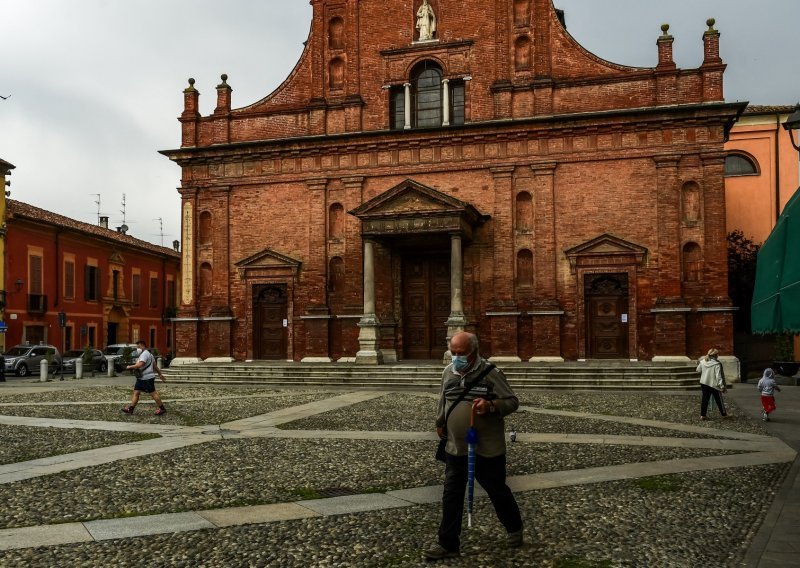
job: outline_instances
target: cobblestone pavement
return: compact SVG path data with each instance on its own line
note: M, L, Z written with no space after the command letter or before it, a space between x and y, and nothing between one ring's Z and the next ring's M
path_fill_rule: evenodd
M118 412L130 392L116 384L72 382L69 386L21 383L0 388L0 430L9 441L0 453L0 566L204 566L391 567L424 566L421 550L435 542L443 467L432 459L436 441L431 429L436 400L430 393L222 388L168 385L161 391L169 410L165 419L153 416L153 405L140 405L132 417ZM731 403L729 419L697 420L698 395L638 393L521 393L522 410L507 420L518 432L518 442L508 445L509 481L517 496L526 524L526 546L515 550L505 548L503 532L486 497L478 495L472 530L465 528L461 557L437 566L530 566L586 568L621 566L740 566L796 453Z

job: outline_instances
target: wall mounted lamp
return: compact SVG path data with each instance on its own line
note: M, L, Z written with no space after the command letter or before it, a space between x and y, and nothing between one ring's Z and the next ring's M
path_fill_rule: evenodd
M22 282L21 278L17 278L17 279L15 282L15 287L17 292L21 291L23 284L23 280Z

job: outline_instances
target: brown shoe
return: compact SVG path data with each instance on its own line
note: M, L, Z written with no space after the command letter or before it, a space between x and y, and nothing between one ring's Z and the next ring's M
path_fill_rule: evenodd
M457 557L461 554L457 551L449 551L439 544L437 544L424 552L425 558L429 561L443 560L444 559Z
M522 529L515 532L508 533L506 541L508 548L518 548L522 546L524 542L523 531Z

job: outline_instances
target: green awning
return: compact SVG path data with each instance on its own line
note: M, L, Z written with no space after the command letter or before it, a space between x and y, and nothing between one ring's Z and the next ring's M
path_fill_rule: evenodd
M786 332L800 334L800 189L799 187L785 207L770 235L758 253L757 266L751 316L752 332L757 333L779 334Z

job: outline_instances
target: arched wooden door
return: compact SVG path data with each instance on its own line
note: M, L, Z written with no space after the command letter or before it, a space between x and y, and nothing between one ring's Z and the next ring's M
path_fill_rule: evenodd
M438 255L424 256L408 255L403 262L403 359L440 359L447 346L447 322L450 312L450 261L448 255Z
M629 359L628 323L629 313L628 280L627 274L601 274L599 275L586 275L585 288L587 339L587 357L597 359Z
M284 360L288 358L288 303L286 285L265 285L254 288L253 310L254 318L253 342L254 359L277 360Z

